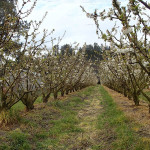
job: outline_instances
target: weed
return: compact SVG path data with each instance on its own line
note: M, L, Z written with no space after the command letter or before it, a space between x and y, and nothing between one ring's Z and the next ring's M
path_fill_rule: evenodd
M51 105L55 107L62 108L60 109L64 108L64 103L62 101L56 100L51 102L50 101L50 105Z
M24 133L19 129L14 130L16 131L11 132L8 138L9 138L10 142L10 146L11 146L10 150L30 150L31 148L30 143L29 145L28 137L29 135Z
M9 110L5 110L0 113L0 125L5 126L10 124L14 124L12 123L20 121L21 118L20 117L18 113L16 113L18 112L12 109Z
M41 142L37 142L36 145L36 150L47 150L48 148L45 144Z
M4 145L0 145L0 150L10 150L10 147L6 144L2 144Z
M35 136L36 138L40 140L40 139L44 139L48 138L48 133L45 131L41 131L35 134Z
M83 102L81 98L76 96L75 96L71 98L71 101L75 102L77 104L78 103L82 103Z

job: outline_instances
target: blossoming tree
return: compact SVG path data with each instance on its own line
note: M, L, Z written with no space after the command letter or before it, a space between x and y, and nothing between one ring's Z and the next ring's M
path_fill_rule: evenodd
M99 13L96 9L95 12L91 14L86 12L86 10L81 6L82 10L86 13L87 17L93 19L95 23L97 28L96 32L100 38L101 38L105 41L110 43L111 48L109 52L105 58L105 62L99 67L105 71L101 73L103 77L102 80L110 87L120 92L124 93L124 95L128 95L129 98L132 97L136 105L139 105L139 95L142 93L147 99L150 103L150 97L143 91L146 87L150 86L150 45L149 47L150 41L149 42L150 34L150 27L149 25L150 21L150 17L147 12L149 12L150 8L150 4L142 0L129 0L127 4L123 5L117 0L112 0L112 8L103 11ZM111 21L116 21L113 28L111 30L103 31L100 26L99 19L102 21L108 19ZM119 27L118 28L117 23L119 23ZM150 109L150 104L149 106ZM105 72L105 76L104 73Z

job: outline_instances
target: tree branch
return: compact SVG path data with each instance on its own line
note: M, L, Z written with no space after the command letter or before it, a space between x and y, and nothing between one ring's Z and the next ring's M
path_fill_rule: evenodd
M147 3L147 2L142 1L144 0L138 0L139 2L143 4L146 8L150 9L150 7Z

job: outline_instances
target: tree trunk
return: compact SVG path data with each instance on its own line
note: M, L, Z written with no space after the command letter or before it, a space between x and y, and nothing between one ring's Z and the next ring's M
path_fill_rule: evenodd
M97 84L101 85L100 79L99 78Z
M44 93L43 95L43 103L47 103L48 102L48 98L49 98L51 93L47 94L46 97Z
M124 89L123 93L126 98L127 96L127 91L124 87Z
M127 92L127 96L129 100L133 100L132 99L131 93Z
M133 100L136 106L139 106L139 99L137 94L135 92L133 95Z
M2 112L6 112L10 109L8 109L4 107L0 107L0 114L4 113ZM1 118L1 117L0 116L0 118Z
M29 111L34 109L34 107L33 103L28 103L28 105L26 105L26 111Z
M79 90L77 89L79 88L75 87L75 91Z
M25 95L21 100L26 107L26 110L29 111L33 109L34 109L34 105L33 105L35 101L35 100L38 98L33 96L33 97L29 94L31 93L29 93Z
M54 92L54 99L56 100L58 96L57 92Z
M62 89L61 94L62 98L64 95L64 91Z
M66 95L68 95L69 91L70 90L66 90Z
M149 106L149 114L150 112L150 97L142 91L141 92L145 98L149 101L148 108Z

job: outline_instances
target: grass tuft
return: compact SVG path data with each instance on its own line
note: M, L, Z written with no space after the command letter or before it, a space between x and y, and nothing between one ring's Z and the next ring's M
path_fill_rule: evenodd
M21 118L20 117L16 110L11 109L9 110L3 110L0 114L0 125L4 126L12 124L17 122L20 121Z
M17 130L11 132L8 138L10 141L10 150L31 150L31 147L29 143L28 138L29 135L24 133L19 129L15 129Z

